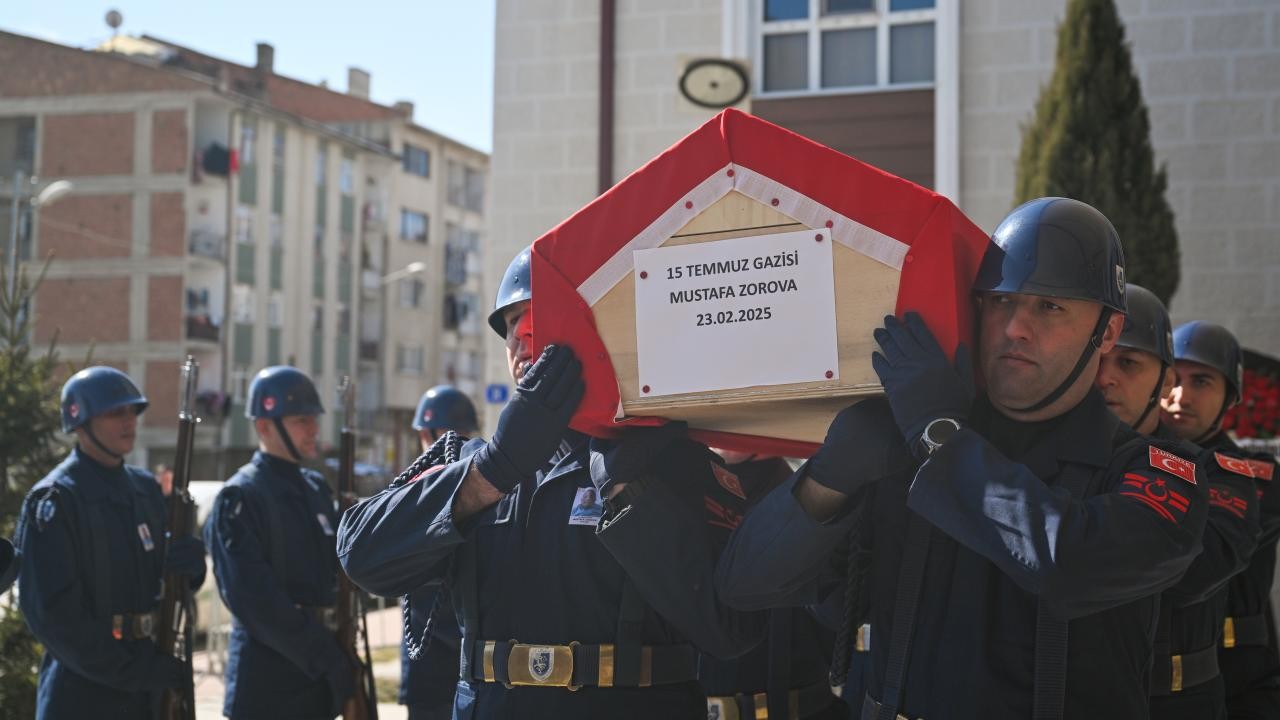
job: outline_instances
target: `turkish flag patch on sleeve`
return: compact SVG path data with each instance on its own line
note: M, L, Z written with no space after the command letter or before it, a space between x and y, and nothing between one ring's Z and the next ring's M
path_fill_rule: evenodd
M1264 461L1240 458L1229 456L1219 452L1215 452L1214 456L1220 467L1227 471L1253 479L1272 481L1275 464Z
M1185 459L1154 446L1149 446L1149 460L1151 467L1176 476L1194 485L1197 484L1195 477L1195 463Z

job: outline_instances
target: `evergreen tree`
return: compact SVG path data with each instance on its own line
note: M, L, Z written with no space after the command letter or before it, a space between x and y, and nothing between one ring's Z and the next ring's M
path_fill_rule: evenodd
M1152 291L1167 304L1178 287L1180 263L1173 213L1165 196L1167 181L1165 166L1156 167L1150 140L1150 124L1139 82L1133 70L1130 52L1113 0L1068 0L1065 17L1058 30L1055 70L1048 85L1042 88L1031 124L1024 127L1015 188L1017 204L1042 196L1066 196L1091 204L1112 220L1125 250L1127 279Z
M23 499L30 487L58 463L66 451L60 442L59 387L57 376L57 358L53 342L40 355L33 354L29 345L30 315L27 310L44 273L32 278L20 270L16 288L6 282L0 292L0 480L0 535L12 536ZM35 717L36 675L42 648L29 631L11 593L8 603L0 604L0 720L13 720ZM7 269L0 261L0 272L7 281Z

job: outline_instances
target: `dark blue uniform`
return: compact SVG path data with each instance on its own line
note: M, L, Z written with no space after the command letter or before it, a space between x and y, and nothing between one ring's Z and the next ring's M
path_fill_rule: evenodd
M877 634L872 644L868 697L883 701L899 581L909 532L926 539L915 618L903 677L901 715L927 719L1031 717L1039 614L1047 625L1067 622L1065 718L1141 718L1147 715L1152 639L1158 615L1158 593L1175 583L1199 551L1207 507L1207 488L1185 446L1139 438L1110 414L1095 390L1077 406L1058 418L1039 423L1014 423L979 401L970 426L960 430L916 469L896 473L856 493L848 513L825 523L810 518L792 494L803 470L759 504L734 535L716 576L726 600L748 608L816 600L844 585L823 589L821 576L831 554L858 521L869 530L872 557L869 619Z
M1225 686L1229 713L1232 718L1280 718L1280 656L1277 652L1275 620L1269 597L1275 574L1277 540L1280 536L1280 491L1274 457L1244 452L1223 432L1203 443L1218 463L1252 475L1260 509L1261 531L1256 548L1246 569L1233 577L1228 584L1226 614L1230 622L1224 622L1219 662Z
M343 515L338 554L351 578L371 592L392 597L431 582L448 584L463 631L463 664L454 707L457 718L705 718L705 697L694 678L697 654L687 642L724 657L739 654L757 643L763 629L763 616L735 612L720 604L710 579L720 547L741 517L741 505L713 478L709 451L691 442L678 443L653 468L655 480L615 517L602 516L605 508L588 502L595 492L588 470L587 438L570 432L544 470L525 480L495 504L457 523L452 516L456 492L473 465L470 454L421 480L393 487L360 503ZM507 661L510 639L526 645L577 645L572 678L585 686L571 692L559 687L505 687L500 681L520 660ZM529 673L549 671L546 656L530 651ZM613 664L600 659L612 652Z
M20 604L29 626L46 648L39 675L37 718L150 718L151 705L173 675L149 635L152 613L158 610L165 549L164 502L155 478L144 470L126 465L107 468L76 449L32 489L25 502L18 535L21 554Z
M1202 543L1203 549L1179 582L1162 594L1160 621L1155 638L1152 686L1151 715L1154 720L1209 720L1226 717L1223 679L1218 670L1217 657L1227 605L1227 584L1231 577L1246 568L1253 554L1259 531L1259 510L1252 479L1237 472L1226 471L1216 460L1213 451L1203 451L1198 459L1209 486L1209 509ZM1161 425L1153 436L1176 441L1176 436Z
M220 490L204 530L221 596L234 617L225 677L226 689L223 713L233 718L333 718L331 692L324 673L347 662L334 634L325 624L325 611L335 605L336 584L335 531L337 519L332 493L322 476L297 464L259 451Z
M845 718L849 709L831 693L829 668L833 647L833 633L805 608L778 608L769 612L769 627L765 640L744 655L728 661L704 654L699 659L699 680L708 696L708 716L710 720L722 720L733 717L756 718L758 707L767 710L769 717L789 718L793 707L797 718ZM730 474L729 486L739 488L750 504L754 504L791 474L790 468L781 458L730 464L722 471ZM833 618L834 624L840 621L838 611Z

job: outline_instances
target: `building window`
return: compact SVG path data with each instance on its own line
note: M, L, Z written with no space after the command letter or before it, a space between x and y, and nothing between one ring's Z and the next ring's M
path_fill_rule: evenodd
M474 293L466 292L455 292L445 294L443 306L444 317L443 318L444 328L448 330L454 330L464 335L474 335L479 330L478 320L481 310L478 296Z
M241 166L252 165L256 162L256 154L255 150L256 142L256 129L257 131L256 119L250 118L246 118L241 127L241 131L239 153L239 162Z
M341 159L339 167L339 190L342 195L354 195L354 159L353 155L344 152Z
M404 172L426 178L430 177L430 152L426 149L421 148L405 143L402 159L403 167Z
M315 181L316 185L322 187L327 185L327 152L328 150L327 143L321 142L317 148L315 166Z
M483 212L484 188L484 174L479 170L460 162L449 160L447 166L447 188L446 197L449 203L478 213Z
M399 285L400 307L406 309L415 309L420 307L422 298L425 288L425 284L421 279L414 278L400 280Z
M419 345L413 345L409 346L398 344L396 355L396 366L397 372L404 374L415 374L420 375L423 371L423 347Z
M426 245L428 241L428 215L406 209L402 209L401 217L400 238Z
M764 70L756 81L758 94L847 91L898 86L930 86L934 81L934 29L936 18L935 0L756 0L756 64Z
M233 320L238 323L252 324L255 320L256 300L253 288L247 285L237 284L232 287L233 313Z
M267 313L267 318L269 327L274 328L279 328L283 327L284 301L282 293L278 292L273 292L268 296Z

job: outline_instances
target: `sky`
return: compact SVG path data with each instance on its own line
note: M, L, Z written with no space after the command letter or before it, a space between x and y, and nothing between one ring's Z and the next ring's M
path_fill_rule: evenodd
M0 3L0 29L76 47L92 48L110 37L112 32L105 22L106 11L114 8L123 15L121 34L148 34L250 67L256 62L256 42L268 42L275 47L274 67L277 73L309 82L327 80L330 88L345 92L348 67L355 66L372 73L371 99L389 105L404 98L415 103L415 122L479 149L492 150L492 113L494 0L359 0L355 1L207 0L198 3L169 0L122 0L116 4L78 0L55 0L47 2Z

